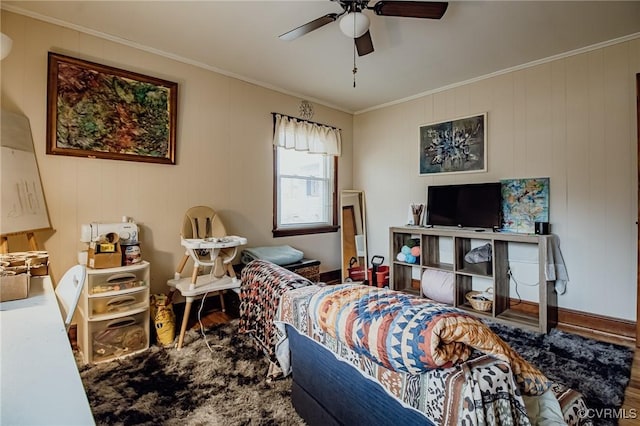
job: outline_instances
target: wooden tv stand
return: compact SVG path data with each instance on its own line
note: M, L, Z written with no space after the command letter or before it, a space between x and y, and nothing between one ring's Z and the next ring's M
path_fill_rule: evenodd
M395 290L422 295L419 283L425 270L432 269L454 273L454 306L477 316L546 333L557 324L557 297L553 281L546 281L547 245L551 236L495 232L491 230L461 229L446 227L429 228L417 226L390 227L390 287ZM538 252L538 278L539 296L537 312L517 310L511 306L509 267L509 243L519 243L535 245ZM494 300L490 311L475 310L466 299L465 295L472 290L483 291L489 288L493 290ZM464 260L465 255L470 249L490 242L492 249L492 262L471 264ZM421 255L415 264L398 261L396 257L408 240L414 240L420 245Z

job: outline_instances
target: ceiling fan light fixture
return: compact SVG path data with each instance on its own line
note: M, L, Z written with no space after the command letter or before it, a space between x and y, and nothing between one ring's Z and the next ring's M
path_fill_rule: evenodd
M350 38L357 38L363 35L367 32L369 28L370 22L369 18L364 14L360 12L349 12L340 19L339 24L341 30L343 34Z

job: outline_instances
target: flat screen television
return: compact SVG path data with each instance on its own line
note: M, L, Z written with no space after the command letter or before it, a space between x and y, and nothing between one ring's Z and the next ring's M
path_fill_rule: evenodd
M501 212L502 206L501 185L498 181L489 183L446 185L432 185L427 188L427 213L426 224L433 226L450 226L484 228L501 228Z

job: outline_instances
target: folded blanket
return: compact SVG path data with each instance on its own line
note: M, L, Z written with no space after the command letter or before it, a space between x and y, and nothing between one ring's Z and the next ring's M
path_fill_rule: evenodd
M541 395L550 388L551 382L538 370L526 361L479 319L453 307L438 303L433 303L419 297L391 290L359 285L343 284L323 288L312 296L309 305L309 315L312 321L329 334L345 343L356 352L364 355L391 370L417 374L436 368L448 368L466 361L474 349L509 363L519 386L525 395Z
M273 263L277 265L285 265L297 262L303 258L304 254L303 252L287 245L280 246L271 246L248 248L243 250L241 254L241 259L242 263L247 264L253 260L262 259Z

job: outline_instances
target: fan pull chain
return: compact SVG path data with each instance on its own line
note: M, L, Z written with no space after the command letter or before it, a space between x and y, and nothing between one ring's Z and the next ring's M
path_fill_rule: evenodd
M356 60L356 47L355 40L353 45L354 47L354 51L353 62L354 64L352 72L353 74L353 86L355 89L356 85L356 75L357 71Z
M357 87L356 86L356 75L357 71L356 60L356 42L354 37L353 42L353 71L352 69L353 77L353 88ZM355 37L356 23L356 17L355 10L354 8L353 19L353 26L354 26L353 30L353 34Z

